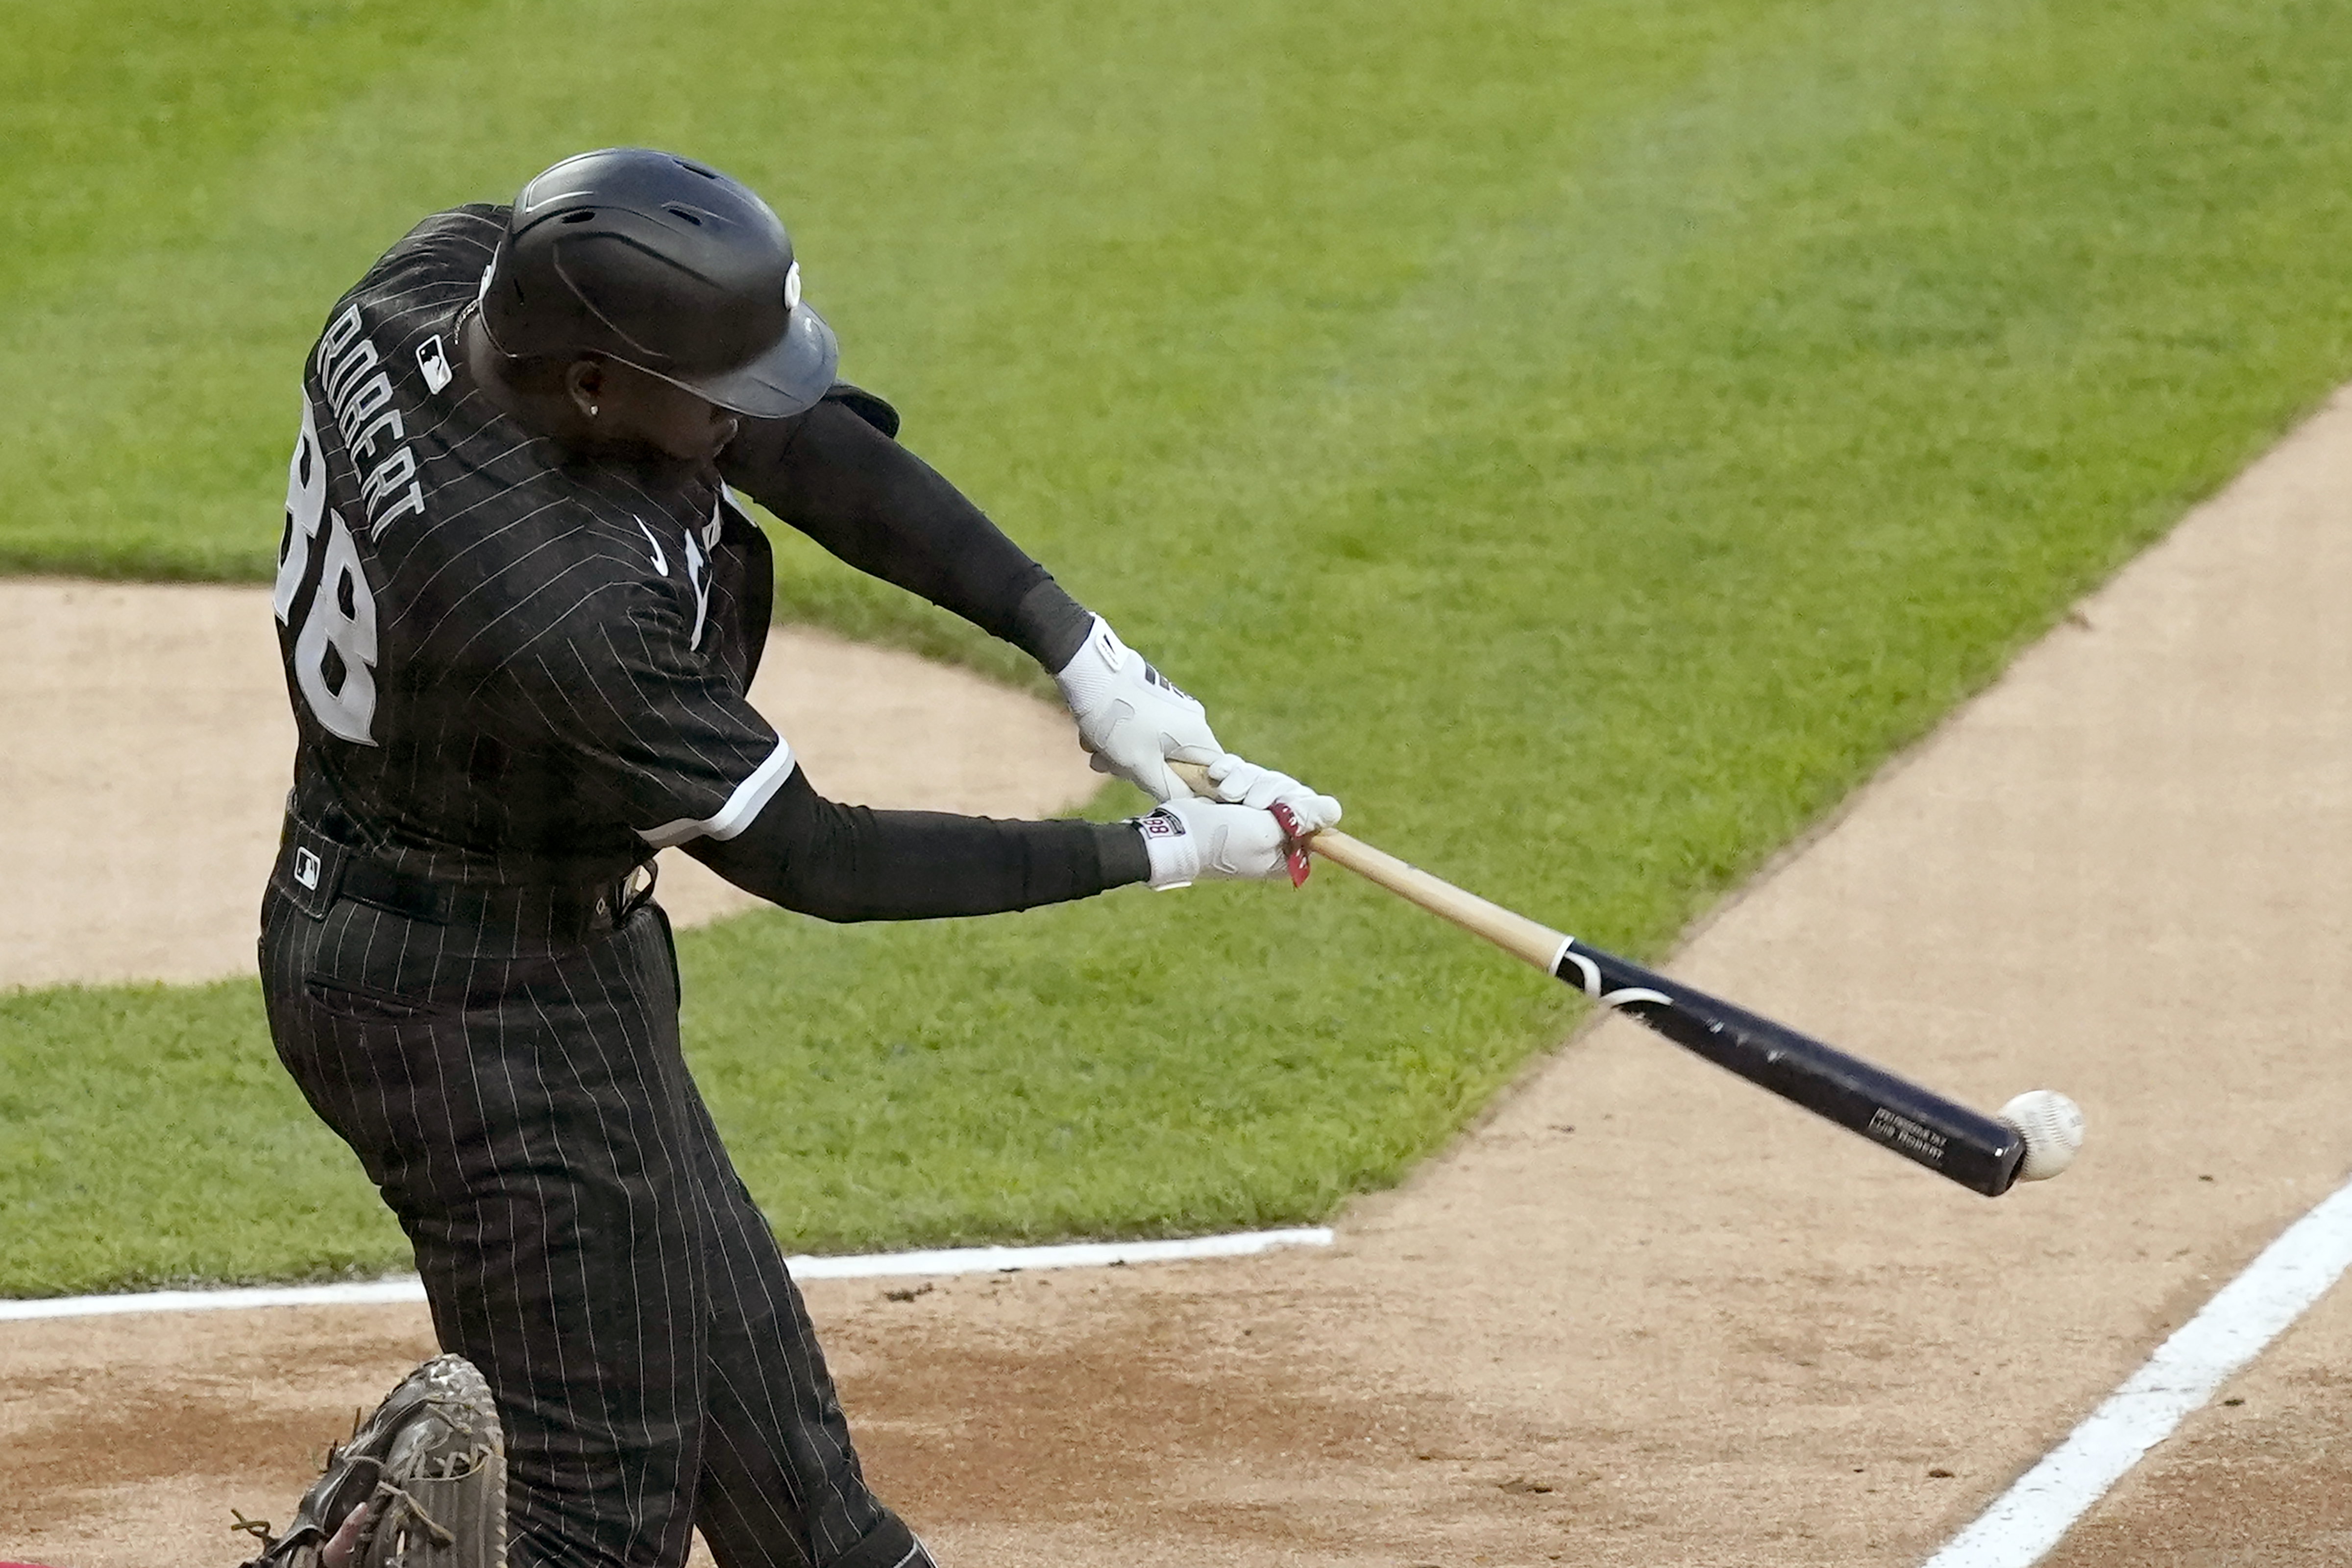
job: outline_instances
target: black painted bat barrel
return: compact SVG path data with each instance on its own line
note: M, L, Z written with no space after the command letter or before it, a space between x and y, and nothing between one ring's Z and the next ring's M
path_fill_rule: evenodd
M1972 1190L1995 1197L2011 1186L2025 1152L2022 1136L2002 1123L1812 1038L1570 938L1553 967L1555 977L1722 1067Z

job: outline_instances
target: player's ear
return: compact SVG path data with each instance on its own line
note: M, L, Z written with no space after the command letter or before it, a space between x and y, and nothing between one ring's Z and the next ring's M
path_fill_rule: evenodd
M598 416L608 392L605 370L601 361L584 357L574 361L565 370L564 387L569 399L583 416L593 420Z

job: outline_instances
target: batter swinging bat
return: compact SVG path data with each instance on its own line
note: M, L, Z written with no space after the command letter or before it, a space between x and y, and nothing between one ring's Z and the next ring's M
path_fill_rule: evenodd
M1307 840L1313 852L1465 929L1724 1068L1977 1192L2000 1197L2017 1180L2057 1175L2081 1141L2081 1113L2064 1097L2042 1090L2017 1097L2000 1118L1985 1115L1819 1040L1608 954L1468 893L1335 829L1324 829ZM1172 768L1202 796L1214 794L1203 768L1178 761Z

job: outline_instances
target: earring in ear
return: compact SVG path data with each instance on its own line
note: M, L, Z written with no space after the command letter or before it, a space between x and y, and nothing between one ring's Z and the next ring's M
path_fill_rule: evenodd
M598 406L592 403L587 406L586 412L589 416L593 418L597 416L598 413Z

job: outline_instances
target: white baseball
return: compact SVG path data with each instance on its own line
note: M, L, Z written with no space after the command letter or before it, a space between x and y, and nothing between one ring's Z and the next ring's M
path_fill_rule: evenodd
M2016 1174L2019 1180L2043 1180L2059 1175L2070 1166L2084 1140L2084 1120L2078 1104L2054 1091L2036 1090L2019 1094L2000 1109L1998 1119L2021 1134L2027 1150Z

